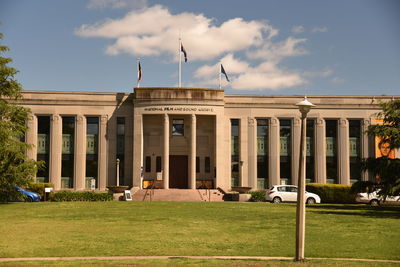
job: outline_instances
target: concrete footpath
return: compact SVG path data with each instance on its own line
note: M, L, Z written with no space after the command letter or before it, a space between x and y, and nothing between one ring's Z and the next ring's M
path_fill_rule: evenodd
M292 261L295 259L291 257L274 257L252 256L117 256L101 257L97 257L91 256L93 257L38 257L16 258L0 258L0 262L32 261L62 261L85 260L134 260L157 259L210 259L233 260L283 260ZM400 264L400 260L369 259L340 258L329 258L307 257L306 260L322 260L345 261L368 262L397 263Z

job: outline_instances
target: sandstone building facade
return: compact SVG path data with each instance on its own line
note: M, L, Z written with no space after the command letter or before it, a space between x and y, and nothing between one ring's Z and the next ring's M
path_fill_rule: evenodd
M31 109L32 113L28 122L29 130L25 137L27 142L35 145L28 153L30 158L46 161L46 168L38 173L36 180L54 183L55 190L87 190L92 189L103 191L110 185L127 185L137 188L145 188L152 184L160 188L229 188L233 186L248 186L254 189L264 189L276 184L296 184L300 144L300 113L294 104L302 100L302 96L256 95L226 95L222 89L189 88L135 88L133 93L107 93L24 91L20 104ZM363 134L369 125L376 122L374 114L379 111L378 101L389 101L394 97L350 96L312 96L307 99L317 106L308 113L307 130L307 182L350 184L361 179L370 179L360 171L360 159L376 155L375 140ZM119 173L117 182L117 159L119 163Z

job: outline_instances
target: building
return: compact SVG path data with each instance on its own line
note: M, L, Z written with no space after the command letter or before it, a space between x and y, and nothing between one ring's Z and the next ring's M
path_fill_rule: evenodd
M302 100L303 96L251 95L226 95L222 89L187 88L135 88L133 93L108 93L24 91L20 104L31 109L32 113L28 122L29 130L26 135L26 142L37 145L28 152L30 158L45 161L47 167L38 173L37 180L53 182L56 189L84 190L94 188L103 192L108 185L117 185L117 158L119 161L119 184L132 186L136 188L145 188L154 182L158 188L187 188L192 189L203 187L228 189L232 186L249 186L255 189L267 188L275 184L296 184L299 165L300 113L294 104ZM350 184L358 180L365 180L369 178L360 172L360 159L375 155L375 140L362 133L375 121L374 114L379 110L378 101L388 101L393 97L349 96L313 96L308 99L317 106L308 113L307 130L307 182Z

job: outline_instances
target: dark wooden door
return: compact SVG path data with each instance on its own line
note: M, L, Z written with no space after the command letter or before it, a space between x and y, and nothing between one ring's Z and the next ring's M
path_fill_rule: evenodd
M169 160L169 186L170 188L174 188L187 189L188 187L188 156L176 155L170 155Z

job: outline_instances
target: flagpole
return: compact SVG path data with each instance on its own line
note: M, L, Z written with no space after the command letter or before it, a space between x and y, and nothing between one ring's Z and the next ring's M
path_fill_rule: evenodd
M178 86L181 87L181 68L182 54L181 50L182 42L181 44L180 32L179 35L179 46L178 50L179 56L179 81Z
M219 66L220 64L219 69L219 89L221 89L222 88L221 83L222 70L221 69L221 62L218 63L220 63Z
M137 76L138 74L137 81L137 88L141 87L140 86L140 73L139 66L140 58L137 58Z

